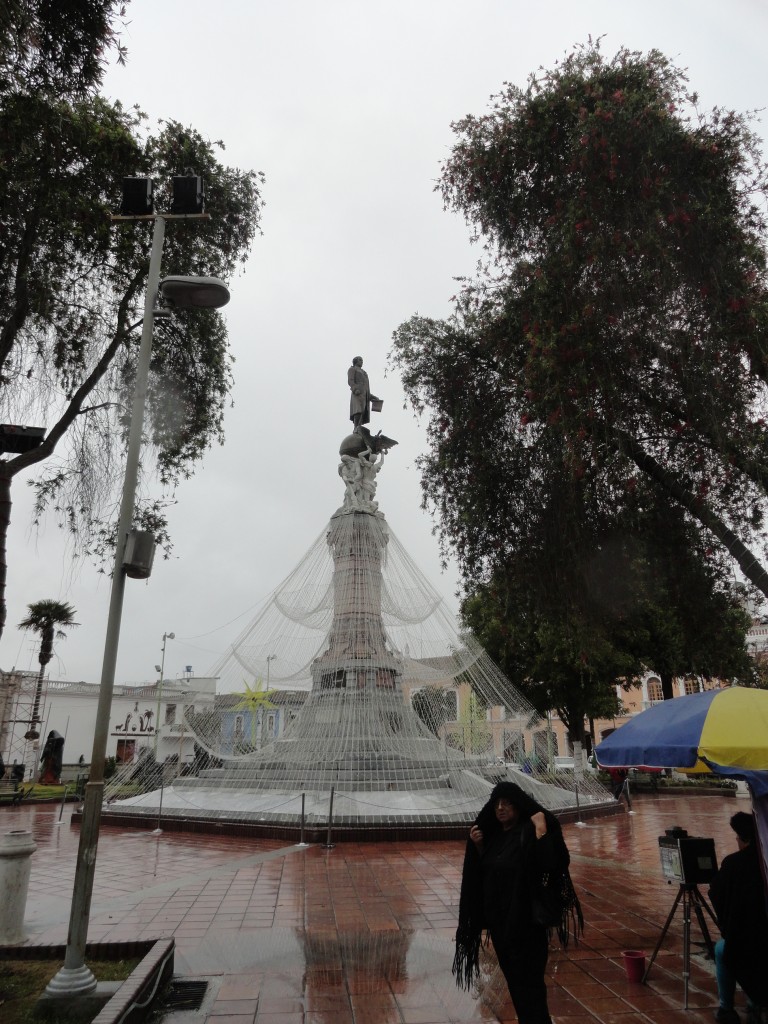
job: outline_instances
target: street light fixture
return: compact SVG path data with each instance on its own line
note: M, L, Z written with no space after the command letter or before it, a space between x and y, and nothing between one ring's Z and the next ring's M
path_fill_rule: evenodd
M183 178L174 178L173 213L153 213L151 179L131 178L124 181L124 196L120 215L113 215L113 221L153 220L153 236L147 280L141 341L137 366L112 582L89 781L86 787L64 965L46 987L46 997L71 1000L94 992L97 986L96 978L84 962L104 787L104 769L127 567L124 561L126 544L132 529L152 344L155 310L160 290L160 271L166 220L208 219L197 196L184 198ZM219 307L229 300L226 284L216 279L191 277L180 287L182 294L186 287L190 301L175 301L178 306L190 305Z
M162 640L162 652L161 663L158 668L160 674L158 684L158 691L154 741L154 754L155 760L157 762L159 733L160 729L161 701L164 676L164 667L167 639L175 639L175 633L171 632L164 632Z

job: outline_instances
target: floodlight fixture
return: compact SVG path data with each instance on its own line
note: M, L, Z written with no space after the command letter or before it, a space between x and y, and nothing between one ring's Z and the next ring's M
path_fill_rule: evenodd
M204 212L205 191L203 177L194 175L173 176L172 185L172 196L171 213L175 215L185 215L200 214Z
M152 214L154 210L153 197L153 179L146 177L128 177L123 179L123 187L122 202L120 212L121 216L147 216Z

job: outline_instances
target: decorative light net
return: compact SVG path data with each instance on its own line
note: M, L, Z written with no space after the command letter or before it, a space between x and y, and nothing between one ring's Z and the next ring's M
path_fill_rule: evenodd
M218 694L189 704L180 728L195 739L195 760L186 766L158 766L150 755L119 773L109 786L106 812L153 815L168 816L289 824L323 825L332 816L334 826L378 829L412 824L459 825L472 820L495 782L510 777L551 809L579 808L612 801L603 786L588 774L555 772L553 737L526 699L506 679L471 635L458 631L455 620L389 528L373 497L375 487L363 501L346 500L296 569L273 594L210 674L219 677Z

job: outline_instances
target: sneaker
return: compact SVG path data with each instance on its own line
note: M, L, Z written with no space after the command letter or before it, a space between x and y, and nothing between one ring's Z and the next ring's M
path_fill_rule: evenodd
M719 1007L716 1011L714 1016L717 1024L741 1024L741 1019L738 1013L733 1009Z

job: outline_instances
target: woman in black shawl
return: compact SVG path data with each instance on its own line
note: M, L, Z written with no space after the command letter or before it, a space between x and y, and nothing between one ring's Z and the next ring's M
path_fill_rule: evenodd
M471 828L464 861L453 972L459 985L468 989L479 973L479 956L482 930L488 930L520 1024L550 1024L544 975L548 954L549 929L555 926L564 945L584 927L581 910L568 873L569 855L558 820L513 782L499 782Z

